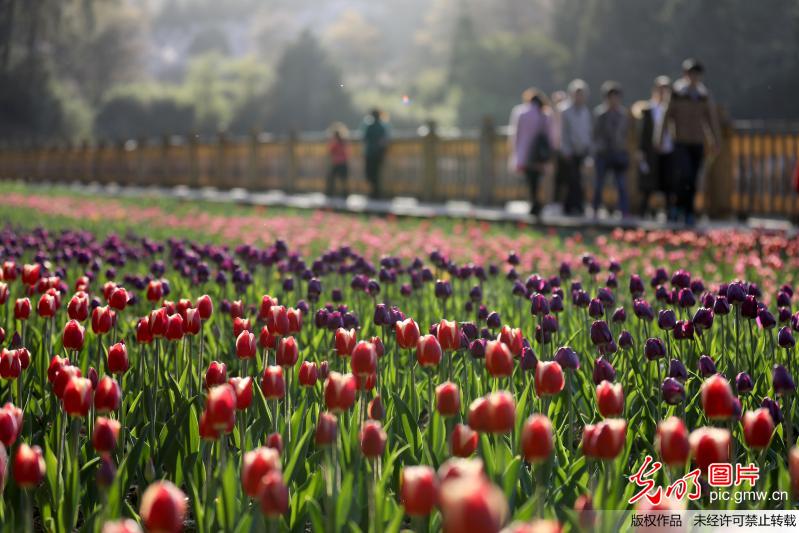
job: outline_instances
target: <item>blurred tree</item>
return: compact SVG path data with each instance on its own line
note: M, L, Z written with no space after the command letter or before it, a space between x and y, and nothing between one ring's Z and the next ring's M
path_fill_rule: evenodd
M111 91L97 113L94 126L96 135L102 139L125 140L177 134L187 134L194 131L195 115L195 108L188 98L178 90L155 86L137 86L133 85L115 89Z
M385 52L381 46L380 33L375 24L366 19L359 11L351 8L343 11L335 21L329 26L324 35L324 42L328 45L334 58L338 63L347 65L348 71L354 76L371 78L384 57Z
M197 56L209 53L216 53L225 56L230 55L230 46L226 33L216 26L211 26L202 30L195 35L188 47L187 52L189 56Z
M324 130L331 122L338 121L352 124L356 117L348 94L343 86L338 68L333 65L316 38L310 31L304 31L295 42L286 47L275 71L275 81L263 100L265 112L264 121L260 124L254 122L253 127L263 126L269 131L285 132L293 129L300 130Z

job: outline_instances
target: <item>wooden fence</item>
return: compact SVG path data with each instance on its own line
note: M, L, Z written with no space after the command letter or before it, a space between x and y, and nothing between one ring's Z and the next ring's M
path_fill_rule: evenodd
M0 178L28 181L117 183L121 185L211 187L222 189L281 190L291 193L324 191L328 163L326 141L322 135L305 134L280 137L254 134L246 138L231 138L221 135L213 139L174 136L157 140L72 145L34 146L0 146ZM394 135L383 174L384 190L390 196L409 196L431 201L464 200L483 205L496 205L528 197L523 178L508 169L509 150L506 133L487 122L480 130L455 134L439 133L431 122L413 134ZM726 128L721 152L708 167L698 199L698 208L713 217L727 217L743 214L799 218L799 195L794 191L792 177L799 155L799 125L752 123L734 123ZM351 143L350 192L365 192L369 189L363 177L361 143L356 139ZM632 164L629 178L632 204L636 205L636 165ZM552 176L544 182L543 196L552 198ZM590 198L592 178L586 178L586 198ZM614 201L613 187L607 187L606 194L610 203Z

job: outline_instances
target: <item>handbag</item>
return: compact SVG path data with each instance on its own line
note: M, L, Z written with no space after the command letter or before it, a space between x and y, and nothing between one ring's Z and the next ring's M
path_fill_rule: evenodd
M544 163L550 160L552 156L552 148L550 144L549 136L544 132L537 134L531 147L532 151L528 160L535 164L539 164Z

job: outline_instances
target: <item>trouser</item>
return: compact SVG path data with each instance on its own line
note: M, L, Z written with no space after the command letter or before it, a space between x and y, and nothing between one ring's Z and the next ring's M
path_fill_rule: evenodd
M554 172L554 185L553 198L555 202L563 204L565 203L565 197L567 193L569 167L570 165L569 157L558 152L554 163L555 167Z
M566 195L564 203L564 212L567 214L581 214L583 209L582 169L584 160L584 156L580 155L575 155L564 158L565 165L564 180L565 178Z
M538 197L538 187L541 173L539 169L532 167L525 168L525 175L528 183L530 207L531 214L537 214L540 212L541 208Z
M702 144L675 143L674 152L674 161L676 168L676 178L675 203L679 216L684 216L686 223L690 224L694 223L694 201L696 193L698 176L704 157L704 148Z
M615 151L598 154L595 161L596 177L593 204L595 212L598 210L601 203L605 174L609 171L613 173L617 187L619 208L623 215L627 215L629 211L626 183L626 173L629 163L629 157L625 151Z
M650 165L650 172L654 172L653 179L648 180L650 186L641 189L641 206L640 208L641 214L646 215L649 210L649 201L652 194L660 190L664 195L667 213L671 213L674 209L675 183L674 185L673 153L657 153L647 158Z
M348 193L347 179L348 181L348 165L345 163L333 164L328 173L326 191L329 196L335 195L337 188L337 183L340 179L342 186L344 196Z
M382 195L381 178L380 174L384 156L384 152L380 151L379 152L367 154L365 158L365 172L367 180L370 184L371 189L370 193L373 198L380 198Z

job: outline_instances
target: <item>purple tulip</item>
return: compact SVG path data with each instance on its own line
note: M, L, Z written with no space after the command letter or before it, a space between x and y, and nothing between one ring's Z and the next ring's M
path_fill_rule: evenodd
M740 282L734 282L727 285L726 291L724 295L730 303L734 305L743 303L747 296L746 291L743 286Z
M629 286L629 290L633 298L636 299L643 295L645 291L644 285L639 275L633 274L630 278Z
M729 302L727 298L723 296L718 296L713 306L713 310L715 315L725 315L729 314L731 309Z
M654 319L654 312L652 308L649 303L645 300L641 299L636 299L633 304L633 310L636 317L642 320L650 321Z
M626 311L623 306L619 306L612 315L611 321L614 323L624 323L626 320Z
M706 330L712 328L714 319L713 313L711 309L704 307L699 307L694 314L692 322L696 330Z
M485 357L486 340L482 338L478 338L470 343L469 348L471 355L476 359L481 359Z
M791 303L791 296L786 292L781 290L777 296L777 306L782 307L790 307Z
M768 409L775 424L779 424L783 422L784 418L780 407L777 401L774 400L769 397L765 397L761 403L761 407Z
M685 398L685 392L683 384L675 378L667 377L664 380L661 386L661 390L663 401L670 405L677 405L683 402Z
M795 346L795 340L792 333L791 329L787 327L784 327L779 330L778 335L778 342L779 346L783 348L790 349Z
M659 338L650 338L645 341L644 353L647 360L652 361L666 356L666 348L664 342Z
M523 370L528 371L533 370L537 367L538 361L534 351L531 347L527 346L522 350L520 361L520 365Z
M755 319L758 314L758 303L755 297L751 295L747 295L741 304L741 316L750 319Z
M552 313L558 313L563 311L563 297L557 294L554 294L551 298L549 302L549 308Z
M673 310L669 309L661 309L658 313L658 318L657 323L659 328L665 331L669 331L673 330L676 324L676 316Z
M592 323L590 333L590 337L593 344L597 346L608 344L613 341L613 338L607 323L601 320L597 320Z
M500 327L501 323L500 315L496 312L492 312L487 315L486 322L489 327L495 329Z
M689 287L691 282L691 276L689 272L683 269L680 269L674 273L671 279L671 284L676 287L683 289Z
M745 372L739 372L735 379L736 389L739 394L745 394L750 392L754 389L754 384L751 376Z
M703 355L699 358L698 365L698 370L700 375L704 378L717 374L717 369L715 364L711 357L707 355Z
M530 297L531 307L531 315L535 316L547 314L549 311L549 303L544 295L540 293L535 293Z
M757 315L757 322L760 327L764 329L770 329L776 327L776 320L771 312L764 308L760 309Z
M557 349L554 360L565 370L576 370L580 368L579 356L571 347L565 346Z
M794 381L789 371L784 366L777 364L772 368L772 380L774 391L777 396L782 396L793 393L796 388Z
M589 302L588 308L588 312L589 316L596 319L601 318L604 314L604 310L602 302L599 299L595 298Z
M683 383L687 380L688 376L687 370L684 364L680 360L676 359L671 359L669 367L669 376Z
M624 350L633 348L633 339L631 334L628 330L623 330L620 334L618 340L618 346Z
M611 363L603 357L599 357L595 362L592 376L595 385L599 384L604 380L611 382L615 380L616 373Z

